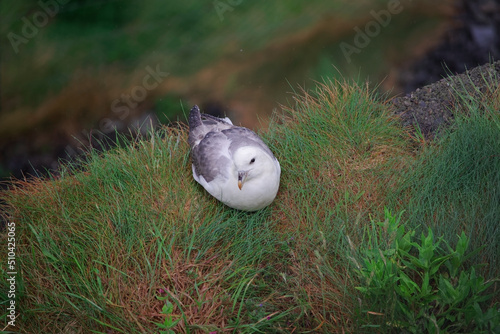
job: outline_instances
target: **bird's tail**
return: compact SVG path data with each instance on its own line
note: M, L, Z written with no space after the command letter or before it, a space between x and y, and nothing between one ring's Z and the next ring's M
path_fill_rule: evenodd
M198 106L196 105L194 105L191 110L189 116L188 121L190 130L191 130L203 124L202 123L202 122L200 110Z

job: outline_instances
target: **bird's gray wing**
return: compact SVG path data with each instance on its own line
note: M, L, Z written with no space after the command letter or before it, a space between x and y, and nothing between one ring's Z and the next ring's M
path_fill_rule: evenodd
M221 131L230 141L229 151L232 154L239 148L243 146L255 146L259 147L267 153L273 158L275 157L272 152L257 134L251 130L243 127L235 126L229 129Z
M202 176L207 182L211 182L215 178L219 177L228 178L226 174L229 167L232 162L228 152L230 144L226 135L220 132L208 132L205 136L191 151L194 169L197 176Z

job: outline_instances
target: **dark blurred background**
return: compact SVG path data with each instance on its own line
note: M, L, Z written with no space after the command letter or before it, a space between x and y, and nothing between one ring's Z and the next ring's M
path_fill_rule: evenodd
M184 119L192 104L199 104L204 112L232 117L234 123L253 128L266 127L269 115L282 104L289 104L291 93L301 87L308 89L324 78L353 78L359 81L369 80L373 87L390 96L402 95L451 73L460 72L499 57L500 1L422 0L373 0L357 1L343 0L279 1L247 0L185 1L93 0L17 0L0 2L1 19L0 70L0 178L21 177L57 169L59 159L73 159L89 146L96 147L113 145L115 131L127 134L147 131L152 127Z

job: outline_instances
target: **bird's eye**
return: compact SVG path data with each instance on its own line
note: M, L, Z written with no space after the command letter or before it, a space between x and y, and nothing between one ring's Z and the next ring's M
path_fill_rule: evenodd
M253 158L250 160L250 164L254 163L255 162L255 158Z

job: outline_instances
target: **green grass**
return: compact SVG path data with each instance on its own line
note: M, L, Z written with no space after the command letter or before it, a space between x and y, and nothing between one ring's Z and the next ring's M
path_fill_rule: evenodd
M414 229L418 209L427 214L437 209L433 201L419 200L419 171L438 177L438 171L429 157L430 149L442 154L462 125L473 123L474 117L468 115L447 137L416 152L414 142L391 116L384 102L365 85L327 81L310 92L302 91L294 95L294 103L275 116L269 131L261 134L281 163L283 170L279 194L271 206L256 213L239 212L226 207L211 197L192 179L186 130L183 126L162 129L103 153L90 150L88 159L79 168L68 166L57 179L13 183L1 196L7 203L8 220L16 222L18 283L17 298L19 331L25 333L125 333L158 332L161 324L166 332L186 333L233 332L241 333L362 332L365 320L355 311L362 295L356 288L360 283L350 257L352 247L361 247L367 243L366 227L374 220L384 220L386 207L406 211L407 225ZM445 213L432 227L436 234L451 238L463 230L472 235L477 222L465 213L471 208L486 210L495 192L467 192L468 182L456 192L467 199L467 205L456 210L463 218L460 227ZM498 118L475 115L489 142L498 130ZM482 263L487 259L493 269L497 249L490 245L481 250L481 258L471 258L471 266ZM484 167L472 173L487 185L498 177L493 168ZM437 192L431 193L450 213L456 211ZM7 300L5 270L2 266L2 300ZM498 231L489 227L489 237L498 241ZM470 136L476 148L482 145L477 136ZM498 276L498 271L489 270L487 280Z
M481 259L486 266L482 271L494 275L499 275L500 259L500 232L499 228L500 216L500 146L500 113L498 107L498 92L494 87L489 91L494 95L471 99L466 96L460 96L458 105L454 113L455 119L453 127L444 133L435 145L425 146L418 156L403 184L403 191L409 191L410 200L408 204L406 217L413 228L425 230L430 226L436 234L441 235L454 244L462 230L471 238L471 248L485 247Z

